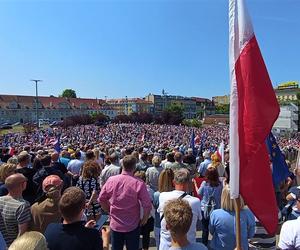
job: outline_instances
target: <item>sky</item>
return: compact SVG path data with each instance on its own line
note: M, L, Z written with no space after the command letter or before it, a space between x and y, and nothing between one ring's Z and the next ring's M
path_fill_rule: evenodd
M228 94L230 90L228 58L228 0L128 0L86 1L72 0L66 1L56 0L50 1L0 0L0 94L35 95L35 87L30 79L43 79L39 86L39 96L60 95L65 88L73 88L79 97L104 98L144 97L150 93L161 94L163 88L168 94L174 95L207 97ZM300 81L300 0L247 0L248 7L257 39L274 86L287 81Z

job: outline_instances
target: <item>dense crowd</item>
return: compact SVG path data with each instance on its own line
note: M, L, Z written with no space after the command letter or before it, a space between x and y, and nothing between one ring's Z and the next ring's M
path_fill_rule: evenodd
M25 134L19 133L11 133L1 137L0 165L0 249L109 249L110 243L113 250L123 249L124 244L129 250L148 249L150 244L150 234L153 230L157 249L165 250L170 249L234 249L236 244L234 223L235 217L233 200L230 199L229 178L228 126L212 126L198 129L180 126L145 124L110 124L105 127L98 127L93 125L64 128L49 128ZM278 246L282 249L300 249L300 225L299 221L300 217L300 171L293 169L293 164L296 159L299 146L299 134L294 134L288 139L277 136L277 140L285 155L290 167L290 176L274 189L278 198L279 228L284 220ZM241 227L242 249L276 249L276 236L268 234L241 199ZM202 243L196 243L198 231L202 231ZM219 147L223 142L225 155L220 154Z

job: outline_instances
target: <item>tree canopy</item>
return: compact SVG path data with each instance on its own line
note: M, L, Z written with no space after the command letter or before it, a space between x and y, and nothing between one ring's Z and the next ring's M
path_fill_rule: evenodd
M76 98L77 96L75 90L71 89L66 89L62 92L61 97L72 98Z

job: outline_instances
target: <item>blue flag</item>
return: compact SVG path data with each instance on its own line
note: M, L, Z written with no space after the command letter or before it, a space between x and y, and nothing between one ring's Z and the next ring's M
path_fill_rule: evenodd
M60 141L60 137L59 135L53 144L55 151L57 151L59 154L61 152Z
M195 147L195 136L194 129L192 132L190 144L190 149L191 147L193 151L193 155L196 156L197 154Z
M277 143L275 138L271 132L270 133L266 140L266 143L270 157L273 167L273 171L272 175L273 181L274 186L277 187L280 183L280 182L284 180L288 177L290 176L290 172L289 172L287 164L286 164L284 156L281 151Z

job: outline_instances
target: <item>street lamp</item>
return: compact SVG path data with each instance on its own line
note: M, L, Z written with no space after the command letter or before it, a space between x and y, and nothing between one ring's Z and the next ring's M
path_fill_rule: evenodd
M33 79L29 81L35 82L36 94L36 118L37 128L39 128L39 121L38 106L38 83L42 81L42 80Z

